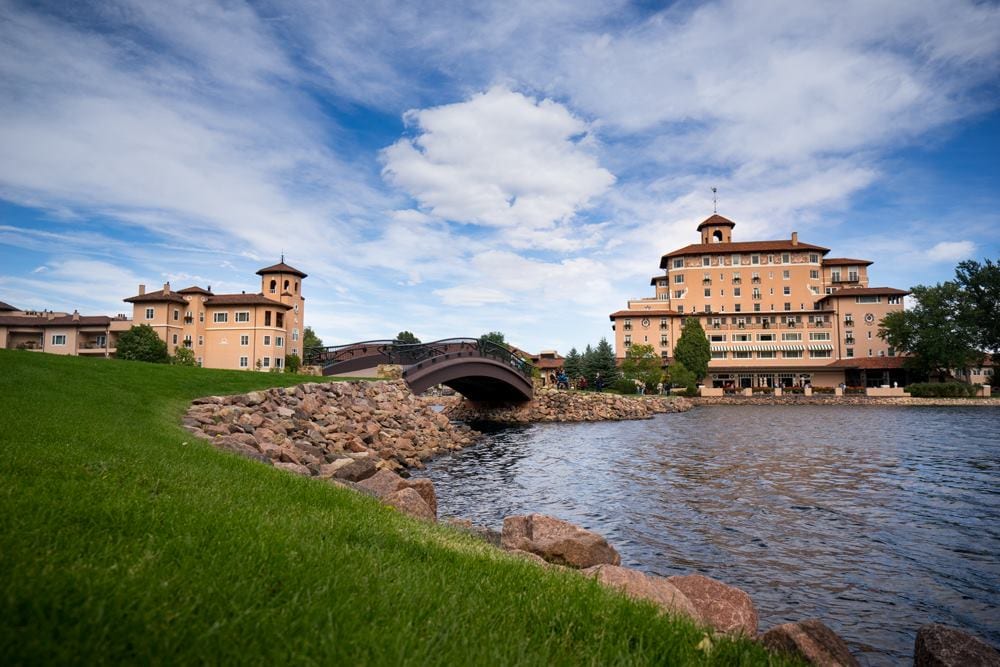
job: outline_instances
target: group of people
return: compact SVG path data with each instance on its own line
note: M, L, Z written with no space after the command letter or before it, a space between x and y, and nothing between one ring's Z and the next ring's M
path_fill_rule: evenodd
M547 385L562 389L569 389L586 390L590 386L586 378L581 376L572 381L564 371L559 371L559 373L549 372ZM602 391L605 385L600 373L596 375L594 387L597 391Z

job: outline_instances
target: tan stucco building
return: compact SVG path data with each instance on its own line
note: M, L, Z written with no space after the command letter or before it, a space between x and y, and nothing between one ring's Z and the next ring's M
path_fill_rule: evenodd
M622 359L633 344L651 345L667 364L686 318L698 317L710 341L712 353L706 385L742 387L859 384L879 384L888 381L902 365L902 359L877 334L879 321L889 312L902 309L906 290L870 286L868 271L872 261L828 256L830 249L800 241L794 231L790 239L742 242L732 240L734 222L715 214L697 226L701 241L664 254L659 265L664 273L652 276L653 297L630 300L626 309L612 313L616 355Z
M286 355L295 354L302 358L302 337L304 329L305 301L302 295L302 282L308 275L282 262L259 270L261 288L259 293L215 294L210 289L194 286L174 291L167 282L160 291L147 292L144 285L139 285L138 294L124 300L133 305L133 323L150 325L167 344L170 354L175 354L178 346L192 349L199 364L211 368L266 370L283 368Z
M63 312L22 310L0 301L0 348L30 350L62 355L108 357L115 356L117 339L121 332L128 330L132 323L124 314L115 317L81 315L76 311L69 313Z

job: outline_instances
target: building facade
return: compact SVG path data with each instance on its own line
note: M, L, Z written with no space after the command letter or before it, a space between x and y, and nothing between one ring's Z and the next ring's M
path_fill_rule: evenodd
M76 310L72 313L48 311L21 310L0 301L0 348L38 351L61 355L111 357L115 356L118 336L131 327L132 323L124 314L114 317L81 315Z
M899 377L903 359L877 335L879 322L886 314L903 308L904 289L870 286L868 271L872 261L828 256L830 249L800 241L796 232L788 239L765 241L733 242L734 222L715 214L697 226L701 241L664 254L659 265L664 273L652 276L653 297L629 300L627 308L611 314L617 356L622 359L633 344L650 345L668 364L686 318L698 317L709 338L712 356L705 384L719 387L800 386L807 384L821 386L882 384Z
M139 285L138 294L123 300L133 305L133 323L150 325L168 345L168 351L173 355L180 346L191 349L200 365L212 368L255 370L283 369L286 355L295 354L301 358L305 315L305 301L302 295L302 284L306 274L282 262L259 270L261 288L259 293L215 294L210 289L194 286L174 291L167 282L160 291L147 292L144 285Z

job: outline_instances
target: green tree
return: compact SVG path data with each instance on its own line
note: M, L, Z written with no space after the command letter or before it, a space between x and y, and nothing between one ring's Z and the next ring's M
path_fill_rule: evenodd
M951 369L964 369L978 364L983 356L977 348L980 336L966 305L966 295L957 282L950 281L933 286L918 286L911 288L916 304L912 309L893 312L883 318L879 325L878 335L891 346L908 355L903 364L910 370L919 375L947 378Z
M299 372L301 365L301 358L296 354L289 354L285 356L285 372L294 374Z
M167 363L169 359L167 345L149 325L144 324L131 327L128 331L123 332L120 336L117 343L117 356L121 359L141 361L156 363Z
M706 335L697 317L688 317L685 321L681 335L676 344L673 357L695 375L696 380L701 381L707 374L709 361L711 357L710 345Z
M596 347L591 350L583 368L590 386L596 387L598 373L605 386L610 386L619 376L613 349L606 338L602 338Z
M651 345L636 344L631 346L627 352L621 368L622 374L626 380L634 381L638 380L644 383L648 391L653 391L662 378L661 362Z
M569 378L574 379L583 376L582 361L581 356L574 346L569 352L564 359L564 372Z
M193 367L198 365L197 363L195 355L192 349L182 346L177 349L174 356L170 360L170 364Z
M323 347L323 342L315 333L311 327L307 326L303 332L303 337L302 341L303 345L303 350L307 350L316 347Z
M480 336L479 341L482 343L492 343L506 348L508 346L503 333L498 331L492 331Z
M961 262L956 268L956 282L963 293L963 310L970 324L976 332L976 343L981 350L995 353L1000 352L1000 260L995 263L988 259L983 263L971 260Z
M396 342L404 344L419 344L421 343L420 339L415 336L412 332L408 331L400 331L395 338Z
M676 361L668 367L667 373L669 382L671 386L683 386L689 395L694 395L697 391L696 387L697 379L694 373L687 368L681 361Z

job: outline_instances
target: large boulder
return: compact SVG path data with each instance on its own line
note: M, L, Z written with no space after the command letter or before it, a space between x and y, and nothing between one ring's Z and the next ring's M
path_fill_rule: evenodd
M424 478L413 478L402 481L405 488L410 488L418 492L436 516L438 507L435 489L431 480Z
M811 619L804 621L779 625L763 634L760 640L769 650L794 655L809 664L824 667L859 667L858 661L852 656L846 643L834 632L819 620Z
M370 457L353 459L349 464L343 465L333 472L333 477L353 482L359 482L373 476L377 471L375 460Z
M383 498L383 502L398 509L404 513L417 518L432 521L436 521L436 516L431 509L416 490L409 488L404 488L394 492Z
M746 592L705 576L697 574L669 577L668 581L684 593L698 611L700 616L705 623L719 632L734 635L742 634L751 637L756 637L758 629L758 614L751 598Z
M991 646L978 638L961 630L938 624L927 624L918 630L915 644L914 661L915 667L1000 667L1000 653Z
M549 562L582 569L602 564L619 565L621 561L618 553L602 536L559 519L541 514L532 514L506 517L503 523L501 542L502 547L509 550L521 550L537 554Z
M617 566L602 564L583 570L583 574L594 577L604 585L621 591L632 598L651 601L667 613L684 615L696 621L702 621L698 612L687 596L665 578L647 575L641 572Z
M378 471L372 476L357 483L359 487L371 492L375 496L381 498L387 496L403 487L405 480L399 475L389 470L384 469Z

